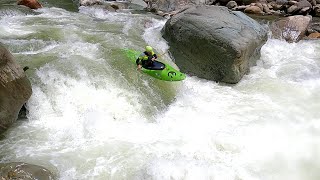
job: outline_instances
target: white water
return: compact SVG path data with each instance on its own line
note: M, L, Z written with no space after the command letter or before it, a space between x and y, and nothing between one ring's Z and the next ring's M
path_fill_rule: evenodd
M39 11L40 15L21 15L5 16L0 19L0 37L21 64L31 66L28 74L33 85L33 94L28 104L29 113L27 122L19 122L6 135L6 139L0 142L0 162L21 161L44 166L58 175L59 179L172 179L265 180L319 180L320 155L320 97L318 93L320 86L320 41L301 42L290 44L282 41L269 39L261 51L262 56L257 65L251 69L251 73L235 86L228 86L190 76L181 83L161 82L135 72L135 67L127 62L119 49L124 48L132 48L141 49L146 44L152 44L159 52L164 52L169 48L159 33L165 20L157 20L146 15L120 14L110 13L92 8L82 8L79 13L72 13L56 8L45 8Z

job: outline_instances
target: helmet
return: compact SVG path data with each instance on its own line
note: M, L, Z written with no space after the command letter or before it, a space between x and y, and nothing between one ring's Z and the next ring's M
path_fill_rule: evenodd
M145 48L146 52L152 52L153 50L154 49L150 46L146 46Z

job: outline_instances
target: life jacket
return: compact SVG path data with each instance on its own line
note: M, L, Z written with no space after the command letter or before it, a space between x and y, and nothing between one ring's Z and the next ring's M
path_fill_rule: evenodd
M152 56L153 57L155 53L154 53L152 50L151 55L148 55L148 53L146 51L144 52L139 56L139 60L145 61L149 59L150 56Z

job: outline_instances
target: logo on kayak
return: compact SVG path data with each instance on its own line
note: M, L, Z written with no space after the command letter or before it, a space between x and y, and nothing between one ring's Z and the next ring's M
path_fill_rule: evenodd
M168 76L172 78L176 76L176 72L170 71L169 73L168 71Z

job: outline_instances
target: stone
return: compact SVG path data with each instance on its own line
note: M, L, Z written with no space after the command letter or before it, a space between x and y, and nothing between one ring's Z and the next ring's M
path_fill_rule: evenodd
M3 44L0 43L0 134L8 128L17 120L19 112L22 107L27 101L30 97L32 93L31 83L26 76L23 70L20 66L14 59L11 53L5 48Z
M28 7L32 9L35 9L42 8L42 5L36 0L20 0L16 3L19 5L23 5Z
M289 14L293 14L299 10L297 5L294 5L290 6L287 10L288 15Z
M227 7L230 9L235 8L237 5L238 4L234 1L230 1L226 4L226 8Z
M238 6L233 8L232 10L239 11L244 11L248 6L249 8L249 5L243 6L245 5L241 6Z
M296 1L290 1L289 0L288 5L295 5L299 3Z
M273 38L283 39L289 42L297 42L302 39L305 35L308 27L311 21L312 17L310 16L294 15L296 16L291 16L287 17L275 22L271 25L271 29Z
M319 17L320 17L320 4L317 4L317 5L313 7L314 15L314 16Z
M182 72L202 78L219 82L232 83L238 83L244 75L249 72L250 67L256 64L256 60L260 57L260 49L267 39L267 31L260 24L243 13L238 11L232 11L225 7L211 6L195 6L177 14L167 21L162 31L163 37L167 40L170 47L170 51L175 59L176 63Z
M320 38L320 33L318 32L314 32L316 33L312 33L308 35L308 38Z
M254 14L262 14L263 13L261 9L257 6L251 6L247 7L244 11L245 13Z
M263 6L263 11L267 13L271 13L270 14L272 13L267 4L262 4Z
M80 0L80 6L89 6L98 5L102 5L103 4L102 0Z
M311 11L311 7L305 7L301 9L301 10L297 13L301 15L306 15Z
M0 163L0 178L1 180L5 179L5 180L9 179L26 180L33 180L37 179L42 180L54 180L55 176L47 169L41 166L34 165L26 163L20 162L13 162L9 163Z

